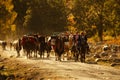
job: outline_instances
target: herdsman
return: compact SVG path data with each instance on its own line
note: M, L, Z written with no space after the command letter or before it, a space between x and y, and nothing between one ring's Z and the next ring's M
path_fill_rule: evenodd
M73 43L72 52L74 52L75 61L79 61L80 51L80 41L81 41L79 32L75 32L77 33L73 36Z
M85 33L83 32L82 31L80 35L78 31L73 37L74 45L75 47L76 45L76 52L75 57L75 61L78 61L80 56L80 61L83 62L85 62L85 55L89 47L87 41L87 37Z
M81 32L80 39L80 49L81 53L80 51L81 59L80 57L81 61L81 62L85 62L85 54L89 52L90 50L89 51L89 46L87 42L87 37L85 33L86 32Z

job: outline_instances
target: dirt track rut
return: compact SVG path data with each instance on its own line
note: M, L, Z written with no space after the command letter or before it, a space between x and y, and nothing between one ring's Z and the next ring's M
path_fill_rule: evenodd
M55 61L54 57L52 57L49 59L26 59L25 57L15 58L13 57L17 54L16 53L15 51L11 51L7 50L3 52L1 51L0 53L3 53L0 55L3 55L7 57L13 56L12 60L13 59L16 61L14 62L18 61L22 64L31 65L33 65L29 67L29 70L33 70L36 71L36 74L32 75L33 80L120 80L120 70L118 69L112 68L114 67L110 67L94 64L90 64L78 62L70 61L64 61L58 62L60 61Z

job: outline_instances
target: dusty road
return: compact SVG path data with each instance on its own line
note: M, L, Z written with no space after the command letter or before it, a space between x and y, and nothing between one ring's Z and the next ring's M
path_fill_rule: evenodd
M0 52L2 56L10 58L10 60L9 61L5 61L9 64L16 66L16 67L13 68L20 73L18 74L22 73L21 74L20 76L19 74L19 80L22 79L20 80L120 80L120 70L118 69L112 68L114 67L110 67L94 64L90 64L78 62L70 61L64 61L58 62L60 61L55 61L54 57L52 57L49 59L27 59L24 57L17 58L13 57L16 56L16 52L14 51L7 50L3 51L1 50ZM22 71L18 69L22 68L21 67L25 68ZM18 72L14 72L12 73L16 73ZM25 77L27 74L27 78ZM25 74L22 74L23 72ZM22 75L22 76L20 79L20 77ZM10 57L11 55L11 59ZM10 62L11 60L11 64ZM18 68L19 66L20 68Z

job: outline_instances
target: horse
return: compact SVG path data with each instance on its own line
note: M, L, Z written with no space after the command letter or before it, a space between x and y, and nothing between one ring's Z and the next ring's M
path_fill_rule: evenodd
M86 57L85 53L86 54L88 50L88 46L86 37L81 35L79 35L77 40L78 41L74 42L73 48L72 46L72 50L74 53L75 61L79 61L79 57L81 62L85 62L85 55Z

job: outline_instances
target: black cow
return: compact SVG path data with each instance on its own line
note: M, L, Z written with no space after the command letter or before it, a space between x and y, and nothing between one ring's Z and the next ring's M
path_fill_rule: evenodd
M44 54L46 45L45 40L45 36L42 36L42 35L38 37L39 45L39 49L38 47L39 54L41 58L43 57L44 59Z
M50 56L50 53L52 49L51 47L51 43L52 42L49 41L45 42L45 49L47 53L47 58L51 57Z
M59 37L57 37L55 43L55 49L54 47L55 51L54 49L55 53L56 59L57 60L61 61L61 56L64 52L64 42L63 38Z

